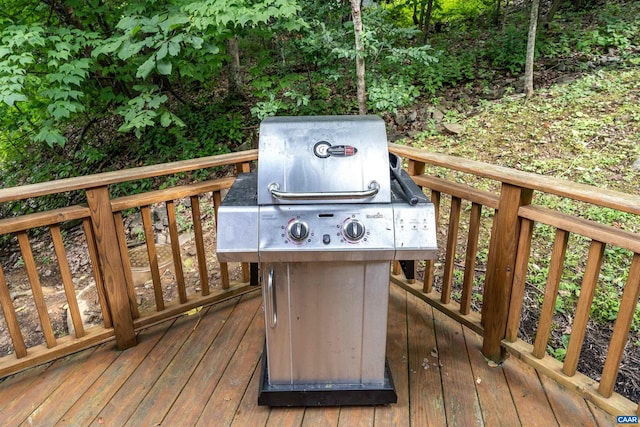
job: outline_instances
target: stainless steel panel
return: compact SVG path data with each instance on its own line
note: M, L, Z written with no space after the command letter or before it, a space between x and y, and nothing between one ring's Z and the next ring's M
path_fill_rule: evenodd
M263 277L263 296L265 300L265 310L269 379L272 384L383 384L384 374L390 262L279 263L262 265ZM272 290L267 289L268 277L272 271Z
M259 255L261 262L339 261L392 260L394 253L393 211L390 204L371 204L347 205L298 205L260 206ZM308 231L308 235L301 241L297 241L289 235L288 231L294 224L302 224ZM353 222L357 223L363 237L353 240L346 233L346 228Z
M258 216L258 206L224 206L219 209L218 216L218 222L221 226L217 226L217 257L219 262L258 262L258 229L259 225Z
M414 206L404 203L393 203L395 238L395 248L396 250L394 259L398 260L419 259L435 259L437 255L437 241L435 219L435 211L433 203L419 204Z
M257 197L256 191L257 185L257 173L248 174L240 174L227 194L217 212L217 254L219 262L230 262L234 261L247 262L258 262L258 226L259 228Z
M380 186L379 190L373 197L367 198L365 202L378 203L390 203L390 177L386 133L384 121L376 116L317 116L313 117L274 117L263 120L260 127L259 148L258 205L307 203L314 204L324 203L327 201L313 197L306 201L281 199L273 197L269 189L276 183L280 192L291 193L348 193L369 191L374 181ZM352 200L341 199L338 203L363 203L362 199L356 197Z

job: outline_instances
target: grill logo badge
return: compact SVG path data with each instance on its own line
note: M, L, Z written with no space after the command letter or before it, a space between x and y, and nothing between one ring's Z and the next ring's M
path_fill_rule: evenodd
M355 147L348 145L340 145L332 146L329 142L325 141L318 141L314 146L313 151L316 156L320 158L327 158L331 156L336 157L348 157L353 156L359 151Z

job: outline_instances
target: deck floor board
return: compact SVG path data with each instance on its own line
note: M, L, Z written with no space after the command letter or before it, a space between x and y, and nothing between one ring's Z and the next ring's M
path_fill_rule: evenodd
M376 407L273 408L256 406L264 335L264 319L261 296L256 292L204 309L196 315L186 316L151 327L139 333L137 346L122 352L116 351L112 343L107 343L0 381L0 420L3 425L116 425L317 426L495 426L546 426L558 425L613 426L615 419L513 357L500 366L490 367L481 355L481 337L435 310L420 299L393 285L390 292L387 355L398 396L398 404Z
M521 425L507 382L503 369L498 366L489 366L486 360L481 353L482 342L479 336L474 332L467 328L463 328L465 339L473 376L476 382L476 389L478 396L485 426L517 427Z

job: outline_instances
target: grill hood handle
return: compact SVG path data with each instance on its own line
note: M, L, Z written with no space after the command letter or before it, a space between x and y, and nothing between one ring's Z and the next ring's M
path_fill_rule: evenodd
M270 193L273 198L285 200L341 200L364 199L374 197L380 191L380 186L377 181L374 180L370 182L368 190L360 191L321 192L286 192L278 190L280 187L278 183L271 183L268 188Z

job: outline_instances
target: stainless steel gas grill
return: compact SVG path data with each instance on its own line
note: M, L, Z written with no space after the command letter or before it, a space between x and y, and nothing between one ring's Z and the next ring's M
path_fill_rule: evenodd
M218 211L218 261L259 262L266 322L266 339L259 404L277 406L368 405L393 403L397 400L390 372L385 363L386 335L390 264L391 260L433 259L436 253L435 215L433 206L400 166L399 159L388 152L384 122L376 116L324 116L320 117L281 117L264 119L260 128L258 173L239 175ZM410 261L402 263L411 275L413 270Z

